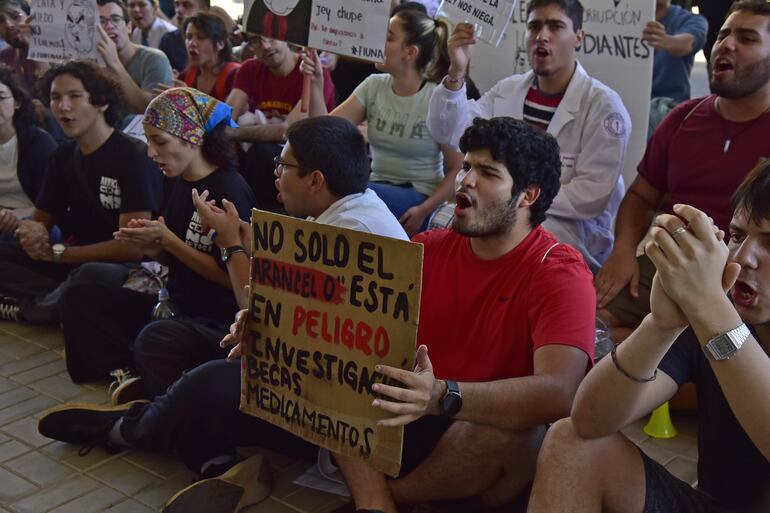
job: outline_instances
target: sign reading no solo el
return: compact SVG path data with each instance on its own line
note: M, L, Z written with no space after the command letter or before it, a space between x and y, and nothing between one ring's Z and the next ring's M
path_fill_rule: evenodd
M396 476L400 469L404 428L380 427L376 421L390 415L371 404L376 395L371 388L374 383L398 384L375 371L375 365L382 364L413 370L421 285L422 245L296 219L255 210L252 216L253 244L249 314L249 338L242 357L242 410L279 426L311 442L337 453L363 458L373 467L389 475Z

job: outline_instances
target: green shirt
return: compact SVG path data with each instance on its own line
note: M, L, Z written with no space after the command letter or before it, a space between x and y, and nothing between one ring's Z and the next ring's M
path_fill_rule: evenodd
M397 96L392 89L392 76L388 74L375 74L370 76L356 88L353 94L365 108L368 125L368 133L372 154L372 168L371 181L384 181L396 184L411 183L418 192L431 196L444 177L443 162L443 155L439 146L432 138L427 128L426 121L429 99L436 84L427 81L416 94L409 96Z

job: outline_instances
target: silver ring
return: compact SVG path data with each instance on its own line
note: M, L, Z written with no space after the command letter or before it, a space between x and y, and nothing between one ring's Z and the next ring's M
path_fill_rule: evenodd
M684 226L680 226L672 232L671 233L671 237L675 239L682 234L686 232L687 232L687 228Z

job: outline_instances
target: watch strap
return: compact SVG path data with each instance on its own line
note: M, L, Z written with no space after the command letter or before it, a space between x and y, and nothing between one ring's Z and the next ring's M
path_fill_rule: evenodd
M242 253L246 254L247 253L244 247L239 245L231 246L224 249L221 253L221 258L224 263L227 263L234 254L238 253Z
M750 331L744 322L733 329L727 331L716 336L710 340L704 345L703 350L708 358L716 361L729 359L738 351L750 335Z
M452 418L459 412L462 407L462 397L458 382L451 380L444 380L447 387L446 391L440 402L441 414L446 417Z
M445 394L445 396L450 393L454 393L458 395L461 395L459 386L457 382L452 380L445 380L445 382L447 386L447 390Z

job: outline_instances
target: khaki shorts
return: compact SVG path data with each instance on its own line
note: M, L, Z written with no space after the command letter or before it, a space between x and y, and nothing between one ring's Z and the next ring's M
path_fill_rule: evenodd
M624 286L618 294L606 305L605 309L614 317L619 321L622 326L630 328L636 328L650 311L650 294L652 282L656 270L654 265L645 253L637 258L640 272L638 290L639 294L639 298L633 298L629 291L628 285Z

